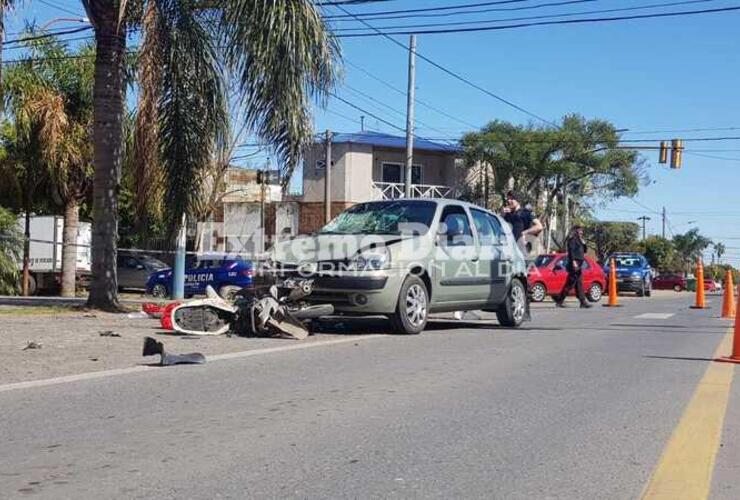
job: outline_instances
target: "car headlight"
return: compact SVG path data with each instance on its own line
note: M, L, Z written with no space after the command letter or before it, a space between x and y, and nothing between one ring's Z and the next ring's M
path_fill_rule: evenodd
M390 265L390 255L386 247L369 249L368 249L361 252L352 259L349 264L349 269L357 271L370 271L388 269Z
M641 277L641 273L636 271L634 271L631 273L631 277L635 278L639 278Z

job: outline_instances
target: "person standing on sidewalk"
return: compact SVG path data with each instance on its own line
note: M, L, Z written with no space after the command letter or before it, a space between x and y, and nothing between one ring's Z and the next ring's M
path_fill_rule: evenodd
M571 231L571 234L566 243L567 248L566 267L567 265L568 276L565 284L559 295L554 297L555 301L557 307L565 307L564 302L573 287L575 286L577 296L580 302L580 308L590 308L591 306L587 301L584 294L582 278L582 269L585 258L587 247L583 237L583 226L574 226Z

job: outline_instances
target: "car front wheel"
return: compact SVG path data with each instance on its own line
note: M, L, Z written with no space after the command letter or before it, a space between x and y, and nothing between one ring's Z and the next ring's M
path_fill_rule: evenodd
M429 295L424 281L418 276L411 275L406 277L400 291L397 305L395 313L389 317L394 332L404 334L420 334L424 329L428 320L428 313Z
M603 290L601 284L594 282L589 288L587 294L587 299L591 302L598 302L601 298L603 294Z
M680 292L683 291L683 287L681 285L677 284L673 286L673 290L676 292Z
M512 281L509 291L505 300L496 312L499 323L503 326L510 327L519 327L524 320L526 313L527 301L525 288L521 281L517 279Z
M530 293L532 302L543 302L547 295L547 289L543 283L535 283L531 288Z

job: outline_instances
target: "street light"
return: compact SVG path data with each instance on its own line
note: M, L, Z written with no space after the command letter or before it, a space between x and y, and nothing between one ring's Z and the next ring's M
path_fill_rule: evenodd
M67 17L57 18L51 20L46 23L41 27L41 31L45 31L50 25L60 22L75 22L85 24L89 23L89 19L86 17L75 18Z

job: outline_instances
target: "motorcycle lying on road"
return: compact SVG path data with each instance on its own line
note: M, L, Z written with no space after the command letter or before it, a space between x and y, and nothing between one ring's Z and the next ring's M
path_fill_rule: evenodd
M313 281L309 279L285 279L268 287L245 288L236 293L234 303L224 300L209 286L206 291L207 298L189 301L179 305L171 311L172 323L175 330L183 334L206 335L219 335L231 332L244 336L278 337L282 338L305 339L310 333L308 326L312 320L333 314L335 308L330 304L311 305L305 300L313 291Z

